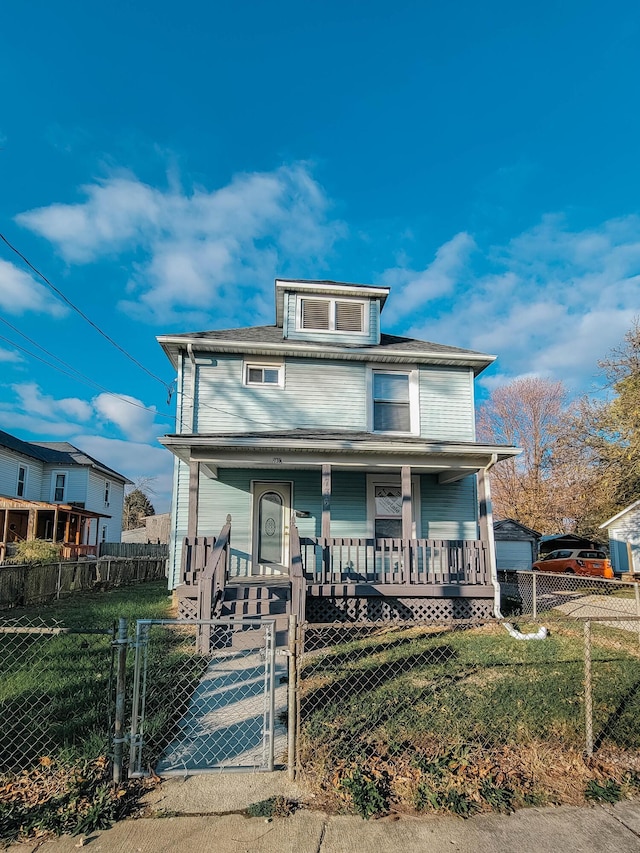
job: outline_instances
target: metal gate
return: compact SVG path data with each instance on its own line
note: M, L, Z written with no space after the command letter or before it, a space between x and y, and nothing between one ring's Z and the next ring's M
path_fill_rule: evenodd
M256 619L226 619L222 620L141 620L137 621L133 686L129 776L153 772L163 776L205 772L218 769L272 770L274 765L275 669L275 622Z

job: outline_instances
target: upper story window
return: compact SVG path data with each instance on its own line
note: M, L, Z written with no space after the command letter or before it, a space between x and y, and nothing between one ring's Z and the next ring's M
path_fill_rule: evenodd
M18 469L17 486L16 493L18 497L24 497L26 492L27 474L27 466L19 465Z
M367 322L366 301L346 299L299 297L298 301L297 322L298 330L339 332L346 333L367 334Z
M110 494L111 483L109 481L105 481L104 496L104 503L107 508L109 506Z
M373 371L373 431L380 432L410 433L415 430L412 401L412 376L410 372L397 372Z
M250 385L283 386L283 370L282 365L264 364L257 364L246 363L244 367L244 381L246 385Z
M54 481L54 502L63 502L65 498L66 477L66 473L56 473Z

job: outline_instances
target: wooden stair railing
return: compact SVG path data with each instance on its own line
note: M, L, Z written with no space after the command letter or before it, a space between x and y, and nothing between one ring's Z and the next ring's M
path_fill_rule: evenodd
M302 560L300 538L294 515L292 515L290 526L289 545L289 572L291 587L291 614L295 616L298 624L304 623L306 616L306 583Z
M216 540L215 544L211 550L205 568L199 573L198 582L198 620L204 620L199 626L197 648L201 653L208 653L210 649L211 626L207 620L218 618L221 610L225 587L228 577L230 549L231 516L227 515L225 524Z

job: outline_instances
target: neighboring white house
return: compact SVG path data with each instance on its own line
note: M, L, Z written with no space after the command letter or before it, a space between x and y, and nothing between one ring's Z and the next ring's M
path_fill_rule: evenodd
M640 499L633 503L600 525L600 529L608 529L611 561L616 572L621 573L631 572L640 574Z
M130 480L67 442L27 442L0 430L0 559L4 558L7 546L19 541L37 538L61 543L67 556L79 554L94 554L100 541L121 541L124 488Z

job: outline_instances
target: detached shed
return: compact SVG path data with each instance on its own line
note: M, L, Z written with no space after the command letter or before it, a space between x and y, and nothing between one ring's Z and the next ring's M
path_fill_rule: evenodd
M494 522L494 537L495 541L497 570L528 570L537 557L538 544L541 534L512 519L505 519Z
M606 548L603 542L595 540L594 538L587 538L574 534L564 533L562 534L544 535L540 537L539 547L540 553L543 556L558 549L586 549L590 550Z
M614 570L618 573L631 573L640 574L640 499L633 503L602 524L599 528L608 530L610 555Z

